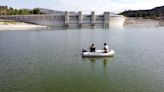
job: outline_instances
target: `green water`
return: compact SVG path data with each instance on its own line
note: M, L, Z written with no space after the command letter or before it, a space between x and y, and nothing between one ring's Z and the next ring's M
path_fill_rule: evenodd
M127 27L122 29L77 29L60 30L22 31L0 31L0 92L164 92L164 31L164 27ZM107 42L110 47L115 50L116 54L113 58L82 58L80 54L82 49L88 47L92 43L96 44L97 49L103 48L103 42Z

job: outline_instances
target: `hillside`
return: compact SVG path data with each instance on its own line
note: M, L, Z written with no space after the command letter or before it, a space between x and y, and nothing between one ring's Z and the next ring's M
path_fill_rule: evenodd
M0 15L22 15L37 14L63 14L66 12L64 11L59 11L50 9L42 8L37 8L31 9L25 8L19 9L15 9L11 7L5 6L0 6ZM77 12L75 12L71 11L70 14L77 14Z
M0 6L0 15L23 15L36 14L45 14L45 13L40 11L40 10L36 8L32 9L24 9L26 8L22 9L15 9L11 7L5 6Z
M65 14L65 11L59 11L50 9L42 8L36 8L38 9L42 12L46 14ZM70 14L78 14L75 12L70 12Z
M164 16L164 6L160 6L162 7L156 7L152 9L148 10L130 10L122 12L120 14L125 16L128 17L137 17L150 18L159 18Z
M64 12L62 11L58 11L49 9L43 8L38 8L40 11L45 13L46 14L64 14Z

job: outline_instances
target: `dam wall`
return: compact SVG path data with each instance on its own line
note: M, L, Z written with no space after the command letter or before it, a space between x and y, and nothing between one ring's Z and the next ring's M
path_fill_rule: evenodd
M10 15L0 16L0 19L13 20L17 21L30 23L35 24L47 26L60 27L104 27L106 28L114 26L123 26L125 21L125 17L120 15L113 15L111 16L109 12L104 12L104 14L100 15L96 15L94 11L87 15L82 14L82 12L81 11L77 13L73 14L66 11L65 14L48 14L32 15Z

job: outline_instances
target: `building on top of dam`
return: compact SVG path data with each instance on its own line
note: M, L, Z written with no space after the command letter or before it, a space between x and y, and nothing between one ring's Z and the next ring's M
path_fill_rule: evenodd
M42 25L46 26L61 27L102 27L106 28L113 27L121 27L123 26L125 21L125 17L121 15L110 15L110 12L104 12L104 14L100 15L96 15L94 11L91 12L91 14L85 15L80 11L78 13L74 14L70 13L67 11L66 10L65 14L48 14L32 15L10 15L0 16L0 19L14 20L17 21L26 22L34 24Z

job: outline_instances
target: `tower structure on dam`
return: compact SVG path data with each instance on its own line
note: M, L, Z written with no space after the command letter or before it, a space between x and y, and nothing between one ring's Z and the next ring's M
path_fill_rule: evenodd
M96 18L95 13L93 10L91 13L91 24L94 28L96 23Z
M107 28L109 27L110 21L110 16L109 18L110 14L109 12L104 12L104 27Z
M68 27L69 25L69 13L70 12L66 11L64 16L65 18L64 23L65 25L64 26Z
M19 21L31 23L41 25L47 26L62 27L103 27L107 28L115 26L123 26L125 19L125 17L121 15L110 15L110 12L104 12L104 14L100 15L96 15L94 11L90 12L92 13L87 15L86 14L82 14L82 11L80 11L77 13L71 13L67 11L63 14L50 14L34 15L10 15L0 16L0 19L14 20Z
M81 11L78 12L78 17L79 23L78 21L79 27L82 27L83 21L82 23L83 19L83 16Z

